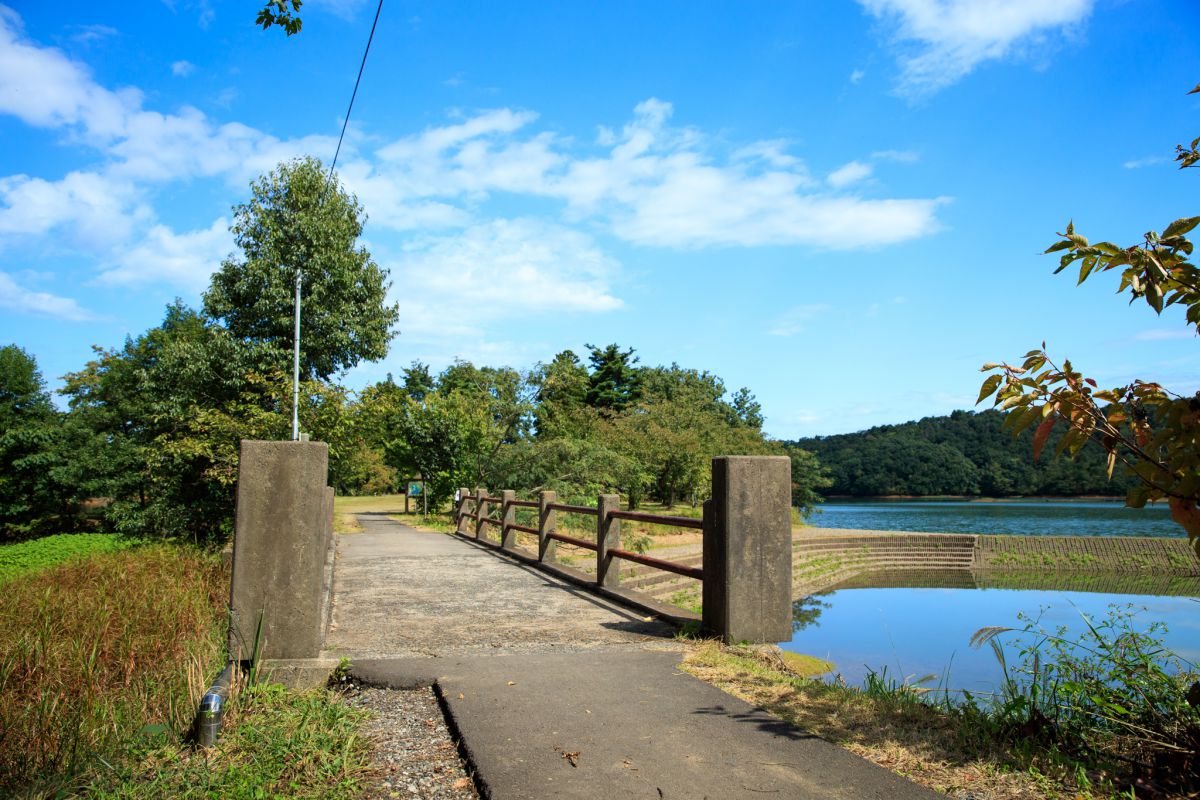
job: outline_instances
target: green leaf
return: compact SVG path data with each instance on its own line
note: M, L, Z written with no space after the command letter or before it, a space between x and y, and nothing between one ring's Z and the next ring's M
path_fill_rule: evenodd
M1191 217L1183 218L1178 219L1171 223L1163 233L1163 238L1169 238L1175 236L1179 236L1187 233L1200 224L1200 216L1195 216Z
M1000 385L1002 377L999 373L988 377L982 385L979 396L977 400L977 404L981 402L987 397L994 393Z

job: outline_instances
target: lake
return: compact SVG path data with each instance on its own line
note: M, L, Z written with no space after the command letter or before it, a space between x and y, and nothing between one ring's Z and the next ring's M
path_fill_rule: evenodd
M1190 597L1168 597L1107 593L996 589L916 588L869 588L834 591L798 602L794 637L781 648L824 658L834 663L836 672L851 685L861 685L870 670L878 672L886 667L889 679L937 676L927 687L936 688L941 681L948 688L984 692L994 691L1002 679L1002 670L990 646L974 650L967 645L973 633L981 627L995 625L1022 627L1017 616L1020 612L1036 616L1041 608L1041 624L1050 631L1063 624L1077 634L1083 629L1082 613L1095 620L1103 619L1110 604L1130 605L1142 610L1136 619L1141 630L1153 620L1167 624L1166 643L1172 651L1194 663L1200 663L1200 605ZM1017 660L1013 633L1003 636L1010 665Z
M1127 508L1119 501L1010 500L998 501L946 500L876 500L850 501L838 499L822 503L808 522L816 527L873 530L1025 535L1132 536L1184 536L1182 529L1171 520L1169 510L1164 503L1140 509Z

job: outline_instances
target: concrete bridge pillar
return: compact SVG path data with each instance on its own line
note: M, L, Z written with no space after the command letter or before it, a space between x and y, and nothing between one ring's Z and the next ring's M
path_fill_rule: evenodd
M792 603L791 467L787 456L721 456L712 460L712 499L705 504L703 539L703 626L706 632L728 642L779 642L791 639Z

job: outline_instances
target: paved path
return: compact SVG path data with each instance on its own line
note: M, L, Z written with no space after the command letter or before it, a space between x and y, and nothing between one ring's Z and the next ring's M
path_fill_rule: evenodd
M433 684L461 741L484 797L500 800L555 798L787 798L883 798L931 800L939 796L825 741L797 729L678 670L682 649L666 628L479 546L444 534L421 533L382 517L358 516L366 532L339 537L331 655L351 655L354 673L362 682L399 687Z

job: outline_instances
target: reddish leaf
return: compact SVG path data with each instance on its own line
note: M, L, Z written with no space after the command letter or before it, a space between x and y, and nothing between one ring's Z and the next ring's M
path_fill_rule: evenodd
M1034 461L1037 461L1046 442L1050 432L1058 420L1058 416L1051 416L1043 421L1036 430L1033 439L1033 453Z

